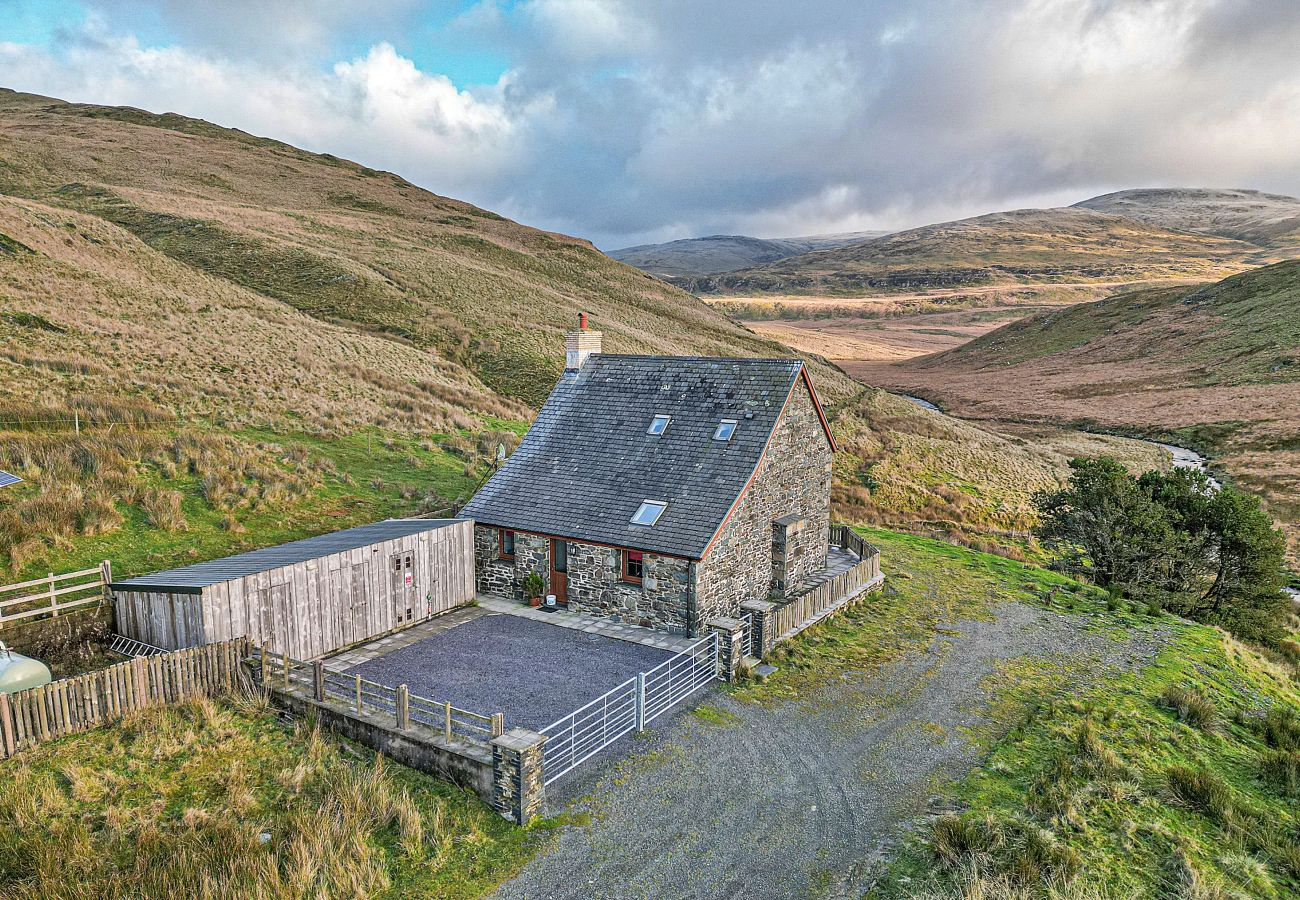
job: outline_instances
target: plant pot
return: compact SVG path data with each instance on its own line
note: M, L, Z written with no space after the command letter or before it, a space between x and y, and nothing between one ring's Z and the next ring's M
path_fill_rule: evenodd
M530 607L540 607L542 604L542 597L537 596L529 598L529 603Z

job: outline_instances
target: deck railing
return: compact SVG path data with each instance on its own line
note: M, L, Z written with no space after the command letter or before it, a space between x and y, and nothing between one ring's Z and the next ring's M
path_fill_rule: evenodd
M251 656L256 683L270 690L289 692L298 691L320 702L340 706L359 715L376 711L393 717L395 726L400 730L417 723L439 731L447 742L460 740L489 747L491 739L504 734L504 715L500 713L486 715L456 707L445 701L438 701L411 693L407 685L389 686L353 675L327 670L321 661L306 662L262 649Z
M859 560L851 568L813 587L782 602L772 613L773 632L777 642L795 634L820 615L869 588L880 580L880 567L879 550L854 532L847 525L833 525L830 530L830 544L855 554Z

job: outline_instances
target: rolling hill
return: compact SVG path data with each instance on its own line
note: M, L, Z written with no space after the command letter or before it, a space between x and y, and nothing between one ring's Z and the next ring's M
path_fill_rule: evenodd
M714 235L665 243L634 246L608 252L610 257L661 278L717 274L775 261L813 251L837 247L881 236L887 232L856 232L821 236L780 239L763 239L740 235Z
M1066 423L1167 437L1214 454L1217 464L1242 485L1260 492L1288 531L1294 560L1300 547L1300 261L1286 261L1205 285L1143 289L1095 302L1037 314L994 330L955 349L894 364L848 366L868 382L923 394L959 414L976 418Z
M835 248L816 251L720 275L669 280L697 294L859 296L988 286L1108 284L1162 280L1201 280L1227 275L1278 257L1265 248L1243 240L1174 230L1127 216L1074 207L1057 209L1028 209L997 213L912 229Z
M27 279L28 299L60 322L57 299L88 279L102 280L94 295L104 298L109 283L128 300L138 286L151 291L141 267L177 281L170 293L209 294L207 315L226 317L229 310L273 309L281 317L295 311L321 325L343 328L354 342L365 334L392 348L388 369L440 369L447 378L478 381L501 396L537 403L559 373L563 333L584 309L605 332L607 348L617 351L752 355L789 353L778 344L757 337L674 288L606 257L585 241L528 228L489 212L421 189L395 175L181 116L78 104L6 91L0 94L0 189L6 220L5 241L40 250L22 257L42 272ZM161 328L152 342L140 333L154 318L138 314L130 353L182 353L188 334ZM244 351L268 364L284 356L253 333ZM817 371L832 396L852 392L852 386L828 367ZM102 330L82 328L91 356L101 356L93 342ZM218 369L217 381L232 381Z
M473 491L501 443L512 447L561 368L563 335L579 310L589 311L612 351L726 355L785 355L794 351L742 328L688 294L600 254L585 241L528 228L468 204L429 193L394 175L182 116L77 104L0 91L0 467L25 479L0 493L0 565L13 574L77 568L111 557L120 575L149 571L397 514L438 508ZM839 509L860 519L991 536L1023 531L1030 489L1056 482L1077 439L1067 435L1034 444L1003 438L862 386L816 356L807 357L846 451L837 464ZM1149 451L1117 441L1110 444L1142 466L1159 462Z

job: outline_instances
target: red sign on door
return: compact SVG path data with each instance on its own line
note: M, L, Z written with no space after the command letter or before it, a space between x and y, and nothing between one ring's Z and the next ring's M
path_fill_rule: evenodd
M413 572L407 571L404 576L404 582L407 587L413 585Z

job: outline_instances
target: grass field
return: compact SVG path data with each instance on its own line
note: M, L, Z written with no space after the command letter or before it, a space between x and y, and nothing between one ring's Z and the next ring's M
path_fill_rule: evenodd
M118 431L26 436L27 440L5 445L0 466L28 480L8 490L0 515L0 557L7 561L8 580L82 568L110 558L119 577L140 574L390 517L446 509L457 499L468 499L487 471L499 443L513 447L525 423L494 420L480 431L416 437L373 430L336 436L286 434L246 428L226 437L192 430Z
M324 737L307 726L287 728L260 701L204 700L132 715L119 726L55 741L0 765L0 896L17 900L57 898L267 898L271 900L372 897L474 898L516 872L531 853L531 832L508 824L470 793Z

